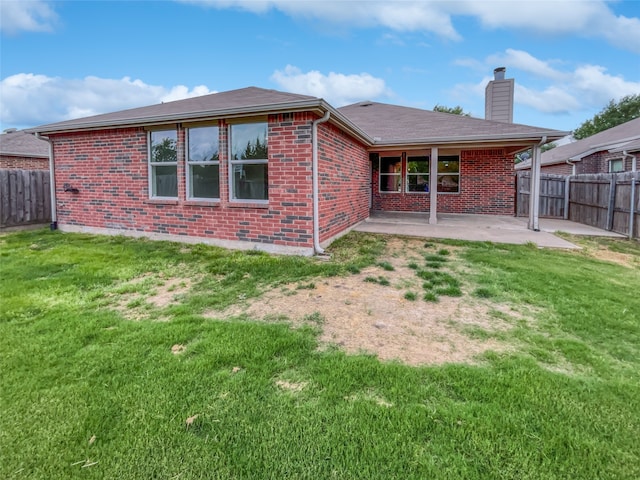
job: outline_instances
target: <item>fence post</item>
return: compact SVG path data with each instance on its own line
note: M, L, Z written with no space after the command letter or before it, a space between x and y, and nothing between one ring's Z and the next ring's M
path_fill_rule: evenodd
M630 203L629 218L629 240L632 240L634 237L634 227L635 205L635 192L636 180L632 176L631 181Z
M612 173L610 183L609 199L607 213L607 217L606 230L611 231L613 228L615 201L616 179L617 175Z
M566 176L565 179L564 202L564 213L563 218L568 221L569 217L570 197L569 198L571 181L570 182L571 176Z

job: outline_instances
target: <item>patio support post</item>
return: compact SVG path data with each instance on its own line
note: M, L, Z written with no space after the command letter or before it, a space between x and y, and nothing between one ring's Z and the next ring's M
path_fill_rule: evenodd
M429 173L430 171L429 180L430 203L429 224L433 225L437 224L437 188L438 156L438 147L432 147L431 150Z
M532 161L530 185L530 203L528 228L534 231L539 231L539 215L540 193L540 181L541 169L540 156L541 154L540 147L545 144L548 137L544 136L539 143L534 145L532 148Z

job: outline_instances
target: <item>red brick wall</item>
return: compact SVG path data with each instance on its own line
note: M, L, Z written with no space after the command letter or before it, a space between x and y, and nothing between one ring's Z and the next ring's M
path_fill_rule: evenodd
M507 155L504 149L476 149L460 150L460 193L444 193L438 194L438 213L460 213L514 215L514 203L515 181L513 156ZM373 210L392 211L403 211L428 212L430 207L430 193L413 193L379 192L379 184L378 165L374 161L373 184ZM405 168L403 164L403 185L405 181Z
M347 228L369 217L369 201L371 192L369 155L365 147L329 123L318 124L319 201L319 212L320 240L323 241L331 238Z
M47 158L27 157L23 156L1 155L0 158L0 168L5 169L41 170L49 170L49 159Z
M268 166L269 186L269 205L229 203L226 127L221 122L220 163L220 201L215 203L187 201L184 162L184 129L178 129L178 200L149 200L147 134L142 128L134 128L51 135L54 145L54 151L59 224L178 235L184 235L307 248L312 246L311 159L311 123L315 116L309 113L297 113L289 116L273 115L269 116L269 162ZM80 190L78 194L63 191L65 182Z
M608 167L607 163L604 159L604 152L598 152L583 158L580 162L576 162L576 174L587 174L604 173L608 172Z
M585 157L580 161L576 163L577 167L577 174L609 173L609 161L615 159L622 159L623 157L622 153L610 153L606 151L598 152ZM624 171L631 171L632 167L632 160L629 156L624 159Z
M557 164L544 166L541 166L541 173L544 174L571 175L572 175L573 170L572 166L566 163ZM530 171L531 169L526 170Z

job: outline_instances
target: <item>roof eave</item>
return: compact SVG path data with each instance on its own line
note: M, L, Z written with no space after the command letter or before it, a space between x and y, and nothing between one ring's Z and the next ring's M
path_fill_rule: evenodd
M549 142L561 138L570 132L554 131L543 131L535 134L529 133L518 134L482 135L473 135L449 137L439 137L415 139L403 140L380 140L374 141L374 146L396 146L419 145L464 144L491 143L538 143L545 138Z
M165 115L150 116L133 119L128 119L108 121L82 122L73 123L66 125L53 124L27 129L26 132L41 134L63 133L114 128L140 127L172 123L178 123L240 117L250 115L254 116L288 112L312 111L322 116L327 111L331 112L330 120L367 145L371 145L374 141L371 137L341 113L321 98L308 100L246 107L222 109Z
M62 124L56 123L27 129L28 132L45 134L54 133L62 133L78 131L111 128L124 128L129 127L203 120L208 119L229 118L248 115L265 115L271 113L279 113L285 111L293 111L312 110L321 106L321 99L313 99L292 102L254 106L239 107L211 110L205 110L188 113L177 113L165 115L153 115L138 118L106 121L102 120Z
M21 152L0 152L0 155L5 156L27 157L30 158L40 158L47 159L49 158L48 154L37 154Z

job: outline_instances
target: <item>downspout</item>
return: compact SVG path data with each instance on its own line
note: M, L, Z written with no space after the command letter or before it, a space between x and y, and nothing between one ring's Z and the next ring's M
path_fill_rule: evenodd
M313 206L313 234L314 254L324 254L324 250L320 245L319 218L319 193L318 158L318 150L317 127L318 124L328 121L330 117L330 113L328 110L323 117L312 122L312 184Z
M57 203L56 198L55 175L54 166L53 150L53 146L51 141L49 137L42 136L38 133L36 133L36 138L42 139L48 143L49 157L50 188L51 213L51 217L50 230L55 230L58 228L57 221L57 211L56 207Z
M569 159L568 159L564 161L566 162L565 163L572 167L571 174L573 176L577 175L576 174L576 164Z
M530 191L530 215L528 228L534 231L539 231L539 204L541 164L540 151L540 147L547 142L547 136L545 135L538 144L534 145L532 151L532 167Z

